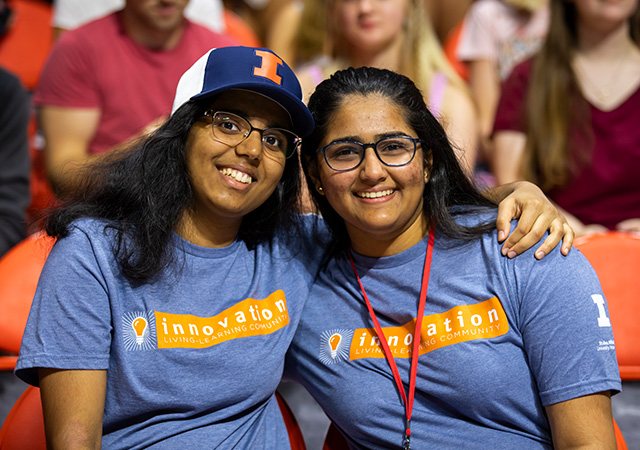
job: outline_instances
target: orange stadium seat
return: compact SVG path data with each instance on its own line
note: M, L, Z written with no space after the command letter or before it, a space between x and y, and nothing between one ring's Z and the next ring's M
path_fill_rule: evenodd
M578 238L574 242L575 247L579 249L589 261L594 268L598 276L607 301L615 342L616 352L622 380L640 380L640 328L637 323L640 316L640 236L621 232L611 231Z
M0 311L0 352L10 354L0 356L0 370L14 370L24 330L39 277L45 261L54 240L43 233L38 233L28 237L15 246L0 259Z

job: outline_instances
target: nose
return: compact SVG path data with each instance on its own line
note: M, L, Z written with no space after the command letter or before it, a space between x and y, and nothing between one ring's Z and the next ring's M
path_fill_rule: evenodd
M359 175L362 181L368 182L374 184L386 178L387 174L386 168L379 159L371 146L365 149L364 157L359 167L361 171Z
M263 149L261 131L253 129L250 133L244 140L237 145L235 150L238 155L245 156L251 159L256 160L262 160L262 155Z
M373 8L373 0L359 0L358 4L359 8L360 11L364 13L371 11Z

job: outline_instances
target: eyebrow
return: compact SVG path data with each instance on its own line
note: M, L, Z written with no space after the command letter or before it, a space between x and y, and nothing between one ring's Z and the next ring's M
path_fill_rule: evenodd
M255 116L249 116L246 112L233 109L229 108L229 109L216 110L216 109L211 108L209 109L215 112L223 112L232 113L243 118L249 122L253 126L251 120L255 119ZM277 122L266 126L266 128L279 128L287 130L293 129L291 124L287 125L282 125Z
M380 133L374 136L376 142L382 139L391 137L406 136L410 136L410 134L403 131L388 131L390 132ZM347 141L351 141L364 143L362 137L355 135L350 136L345 136L332 140L328 145L338 142Z

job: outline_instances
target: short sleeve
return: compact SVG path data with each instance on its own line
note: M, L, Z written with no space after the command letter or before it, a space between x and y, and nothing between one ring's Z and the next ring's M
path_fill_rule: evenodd
M498 47L495 23L495 19L492 13L493 7L489 2L482 2L473 3L464 19L462 32L457 53L458 58L463 61L484 60L497 61L498 57Z
M532 60L528 60L515 67L506 81L502 84L500 100L497 107L493 133L500 131L511 131L526 132L526 100L529 81L532 64Z
M93 58L98 57L92 51L88 42L82 38L83 34L76 31L71 31L64 33L54 46L44 66L39 83L34 94L34 103L39 106L44 105L65 107L88 108L97 108L101 106L100 93L96 77L96 69L93 63Z
M92 243L84 232L74 228L69 236L58 240L47 259L40 278L24 334L19 358L16 368L16 375L29 384L38 385L37 367L64 369L92 370L108 369L111 340L111 315L108 289Z
M521 263L516 265L517 295L520 299L519 326L530 367L535 377L541 400L544 405L552 404L586 395L609 390L615 392L620 390L620 381L611 324L605 298L595 272L586 259L578 250L574 249L565 258L556 249L541 261L534 260L533 256L526 253L520 257Z

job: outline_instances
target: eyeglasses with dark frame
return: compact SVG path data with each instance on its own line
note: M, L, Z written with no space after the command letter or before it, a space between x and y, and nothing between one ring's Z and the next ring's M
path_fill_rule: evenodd
M234 147L238 145L248 138L253 131L259 131L263 149L275 156L283 155L287 158L294 154L301 142L301 138L291 131L281 128L273 127L269 127L261 129L252 126L248 120L237 114L221 111L217 111L207 110L204 115L212 119L212 129L214 137L219 141L229 146Z
M352 170L359 166L364 159L366 149L371 147L382 164L391 167L397 167L409 164L415 156L418 143L423 143L420 139L407 136L392 136L383 138L374 143L363 143L356 141L345 140L333 142L317 150L317 152L322 152L327 165L334 171L345 171Z

